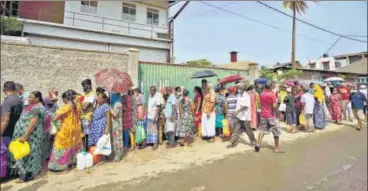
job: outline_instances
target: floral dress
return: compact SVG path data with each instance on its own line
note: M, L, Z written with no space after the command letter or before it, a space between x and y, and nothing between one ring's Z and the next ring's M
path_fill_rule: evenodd
M29 123L32 118L37 118L39 119L32 133L31 133L27 142L29 143L31 149L30 154L21 159L16 161L10 154L9 159L9 165L10 175L19 175L20 179L24 181L31 180L36 177L42 168L42 144L44 136L43 121L46 115L46 111L44 107L37 104L27 105L16 124L14 132L12 139L13 141L21 137L25 134L28 129Z
M182 138L190 136L194 136L196 133L195 127L194 124L194 119L192 113L191 106L191 102L189 99L185 98L184 98L180 101L179 106L180 107L182 112L179 121L180 119L180 125L177 126L176 135Z
M112 153L109 157L111 160L115 161L119 161L122 159L123 155L123 140L122 133L123 135L122 118L122 106L120 102L116 102L113 107L111 111L112 116L114 116L111 121L111 127L112 127L110 132L111 136L112 152Z
M93 120L91 126L89 135L88 139L89 145L90 146L96 145L98 141L103 135L105 131L107 121L106 118L106 112L110 111L110 108L108 104L106 103L96 108L93 114Z
M216 115L216 128L222 128L223 126L222 121L225 117L224 113L224 109L223 109L225 105L226 102L225 97L219 94L217 94L216 97L215 105Z

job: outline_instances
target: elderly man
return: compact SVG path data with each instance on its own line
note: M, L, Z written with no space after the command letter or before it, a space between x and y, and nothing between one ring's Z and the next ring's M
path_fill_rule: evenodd
M249 87L251 88L246 91L246 86L245 84L240 87L239 87L243 92L242 96L237 98L235 112L234 111L235 120L235 124L233 128L232 129L232 133L230 143L227 147L227 148L231 148L236 147L237 144L240 136L242 126L244 127L249 139L251 144L254 145L256 144L256 139L254 135L254 133L251 127L251 115L250 111L251 107L251 100L250 95L246 92L253 88L254 87Z
M157 89L156 86L151 86L150 89L150 93L148 101L147 110L147 144L153 144L152 150L156 150L158 147L158 143L159 137L158 132L159 134L158 127L158 123L161 105L161 96L157 93Z

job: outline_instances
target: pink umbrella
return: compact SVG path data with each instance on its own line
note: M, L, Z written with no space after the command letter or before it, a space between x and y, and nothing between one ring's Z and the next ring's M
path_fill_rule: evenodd
M117 69L105 69L95 74L96 82L97 86L101 87L102 88L111 93L126 93L133 85L132 81L128 73L122 72Z

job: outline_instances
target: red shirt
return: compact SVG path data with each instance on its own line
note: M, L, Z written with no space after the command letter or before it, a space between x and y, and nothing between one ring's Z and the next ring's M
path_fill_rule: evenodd
M273 91L265 89L262 93L260 97L261 107L261 117L266 119L269 118L273 118L275 117L274 112L273 105L277 103L276 93L273 92Z
M339 87L339 91L342 97L342 100L349 100L350 93L351 93L349 88L347 87Z

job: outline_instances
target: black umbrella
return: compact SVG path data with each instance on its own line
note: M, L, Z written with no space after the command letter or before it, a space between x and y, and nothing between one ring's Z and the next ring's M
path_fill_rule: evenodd
M210 77L217 76L217 74L210 70L202 70L204 71L199 71L194 73L191 78L191 79L204 78Z

